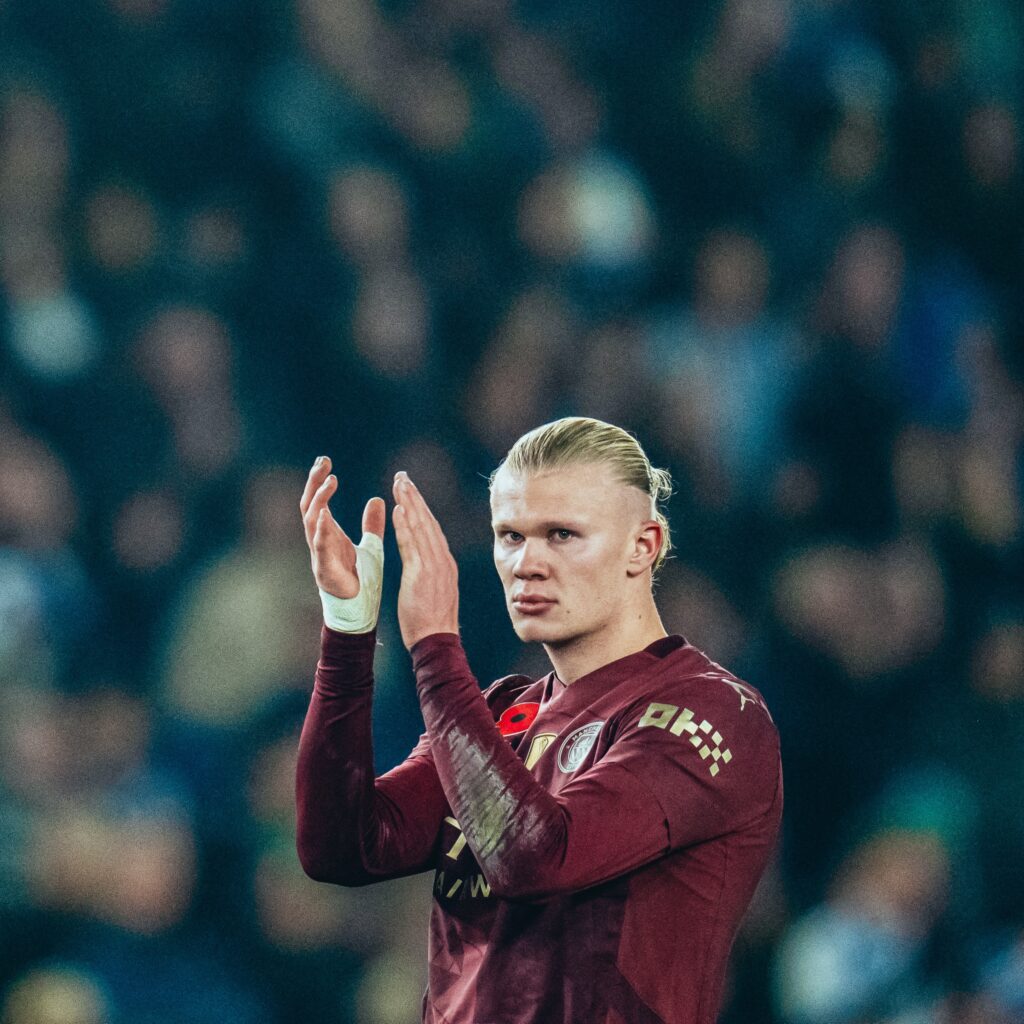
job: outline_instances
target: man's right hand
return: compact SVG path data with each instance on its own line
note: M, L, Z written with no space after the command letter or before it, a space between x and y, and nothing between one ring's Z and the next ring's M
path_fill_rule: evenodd
M341 599L353 598L359 593L360 585L356 567L356 549L353 542L334 519L327 504L338 488L338 478L331 473L331 460L325 456L316 460L310 471L300 503L306 540L310 551L313 573L319 589ZM386 508L383 499L374 496L366 505L362 520L362 533L374 533L383 540L386 519Z

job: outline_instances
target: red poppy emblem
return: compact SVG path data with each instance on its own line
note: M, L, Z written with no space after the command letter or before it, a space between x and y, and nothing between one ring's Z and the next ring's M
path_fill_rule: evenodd
M504 711L496 723L502 736L513 736L525 732L534 721L539 711L540 704L536 702L526 702L513 705Z

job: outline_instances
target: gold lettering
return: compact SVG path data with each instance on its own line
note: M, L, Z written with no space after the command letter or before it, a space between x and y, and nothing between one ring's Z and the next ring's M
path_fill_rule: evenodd
M654 726L664 729L679 710L678 706L660 703L651 703L647 710L639 722L637 727Z
M446 893L446 897L450 898L454 896L454 895L462 885L462 879L457 879Z
M452 859L457 859L462 850L466 844L466 839L457 820L451 816L446 816L444 821L452 825L459 830L459 834L455 841L447 852L447 856Z
M694 712L688 708L684 708L676 720L670 728L670 732L679 737L684 730L691 734L696 732L697 727L693 722Z
M474 897L480 895L488 898L491 894L491 890L483 875L475 875L470 877L470 895Z
M684 707L669 729L672 734L681 736L686 733L690 743L698 752L701 758L706 761L710 758L709 771L712 777L717 776L721 769L719 762L723 765L731 761L733 755L729 749L723 747L724 737L705 719L695 723L694 711ZM679 710L675 705L652 702L639 722L637 727L652 726L665 729Z

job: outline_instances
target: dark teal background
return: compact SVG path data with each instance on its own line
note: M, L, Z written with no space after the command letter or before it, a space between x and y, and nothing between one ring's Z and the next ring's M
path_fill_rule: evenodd
M307 0L0 0L0 1002L3 1024L414 1021L423 984L429 878L351 893L305 880L293 852L293 750L316 660L319 612L296 506L312 458L330 453L342 482L334 513L353 531L364 503L406 468L438 513L460 564L463 636L478 678L548 670L541 650L522 650L510 628L490 556L486 477L520 432L564 414L594 415L630 428L677 483L668 510L676 547L656 589L665 622L763 691L782 731L787 794L784 842L737 942L724 1024L997 1024L1024 1019L1024 771L1022 278L1021 9L1010 0L709 0L705 3ZM377 699L377 758L382 771L406 756L421 727L407 659L393 622L398 560L389 536Z

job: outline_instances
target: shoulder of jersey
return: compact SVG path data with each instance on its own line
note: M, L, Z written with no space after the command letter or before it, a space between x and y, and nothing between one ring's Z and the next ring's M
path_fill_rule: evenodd
M678 670L662 673L651 679L650 684L633 693L619 720L621 735L656 746L664 754L699 773L701 765L717 783L750 792L751 779L761 779L765 785L772 785L778 760L779 737L761 693L691 647L686 658L679 661Z
M515 703L531 687L538 683L538 693L542 685L542 680L537 680L525 675L515 674L500 678L494 682L483 691L485 699L492 710L499 713Z
M720 721L733 719L745 729L766 727L775 732L774 722L762 694L754 687L709 658L697 648L688 645L679 651L683 656L679 661L677 670L657 677L647 692L639 696L633 708L643 714L650 702L691 707L705 719L714 711Z

